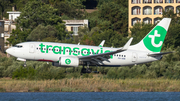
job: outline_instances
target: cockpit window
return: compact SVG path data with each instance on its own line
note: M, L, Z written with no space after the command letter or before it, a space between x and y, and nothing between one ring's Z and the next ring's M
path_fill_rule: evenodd
M21 45L15 45L14 47L20 48L24 47Z

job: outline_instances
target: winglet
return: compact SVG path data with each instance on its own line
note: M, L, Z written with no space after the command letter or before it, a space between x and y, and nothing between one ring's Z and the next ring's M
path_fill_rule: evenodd
M123 50L127 50L129 47L133 39L134 38L130 38L127 43L126 43L122 49Z
M105 40L103 40L99 45L99 47L103 47L103 46L105 42Z

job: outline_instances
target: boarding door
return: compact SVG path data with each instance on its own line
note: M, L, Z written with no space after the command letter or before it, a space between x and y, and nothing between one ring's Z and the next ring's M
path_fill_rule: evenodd
M136 55L138 54L133 52L132 55L132 62L136 62L137 61L137 57L139 56Z
M34 44L30 44L29 47L29 53L34 53L35 49L35 48Z

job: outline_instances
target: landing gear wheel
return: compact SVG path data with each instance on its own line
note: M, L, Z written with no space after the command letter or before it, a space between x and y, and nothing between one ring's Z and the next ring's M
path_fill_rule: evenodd
M26 67L27 66L26 63L25 61L23 66Z
M81 74L86 73L91 73L91 69L89 68L89 64L91 63L87 62L87 66L88 67L84 68L85 65L83 65L83 67L81 71Z
M86 68L86 73L91 73L91 69L90 68Z
M86 73L86 69L84 68L84 64L83 67L81 70L81 74L84 73Z

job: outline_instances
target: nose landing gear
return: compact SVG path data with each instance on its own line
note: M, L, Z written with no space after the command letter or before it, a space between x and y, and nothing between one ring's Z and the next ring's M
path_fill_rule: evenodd
M23 66L26 67L27 65L26 66L26 61L25 61Z

